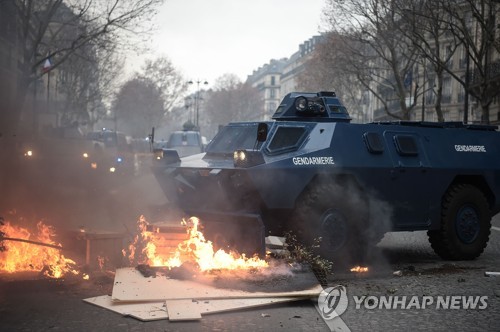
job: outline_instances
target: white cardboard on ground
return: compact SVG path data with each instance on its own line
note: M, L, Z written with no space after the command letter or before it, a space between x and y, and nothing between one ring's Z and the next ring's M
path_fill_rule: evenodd
M274 304L288 302L296 301L304 299L304 297L278 297L276 298L271 297L267 298L253 298L231 299L224 299L202 300L198 301L201 314L203 315L223 312L241 309L251 308Z
M125 304L113 302L111 296L105 295L96 297L84 299L85 302L107 309L125 316L131 316L142 321L150 321L155 320L168 319L168 314L166 309L165 302L161 301L153 302L138 302L134 303L130 302Z
M166 306L164 301L148 302L113 302L111 296L106 295L84 299L85 302L95 305L126 316L130 316L138 319L142 321L148 321L165 319L169 319L169 313L177 309L171 304L181 304L189 302L189 309L191 313L195 320L198 314L204 315L242 309L251 308L279 303L290 302L303 299L303 297L259 298L237 299L223 299L201 300L197 301L189 300L167 300Z
M271 297L275 298L280 297L309 297L318 296L323 289L319 283L309 289L285 292L251 292L232 289L228 289L216 288L212 286L188 280L182 280L172 279L162 276L158 276L154 278L145 278L140 272L133 268L122 268L116 270L115 279L112 294L112 301L160 301L169 300L192 299L199 300L204 299L267 298Z
M201 313L199 309L198 303L191 300L167 300L166 304L169 320L176 321L197 320L201 320Z

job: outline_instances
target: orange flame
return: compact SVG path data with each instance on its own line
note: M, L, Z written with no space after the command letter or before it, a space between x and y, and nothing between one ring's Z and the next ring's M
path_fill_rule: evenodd
M362 267L358 265L359 266L356 266L350 269L351 272L357 272L359 273L368 272L368 267Z
M32 243L4 240L3 245L6 250L0 253L0 271L10 273L25 271L41 271L46 276L52 278L60 278L69 272L76 275L80 273L74 268L75 262L61 254L60 250L55 248L37 245ZM54 231L52 227L46 225L40 221L37 225L37 233L32 235L28 229L12 225L8 222L0 226L0 230L4 233L4 238L14 238L23 240L34 241L48 245L61 246L53 241Z
M138 222L138 226L141 232L136 238L133 244L129 246L130 255L128 256L132 263L136 254L136 245L143 241L143 248L142 252L145 256L144 262L152 266L180 267L184 262L191 262L196 263L201 271L205 271L217 269L246 269L268 267L268 263L264 260L260 259L256 256L252 257L247 257L243 254L239 254L235 252L227 252L222 249L215 251L211 241L207 241L202 233L197 229L200 223L199 219L195 217L191 217L188 221L192 226L187 228L188 238L180 243L178 245L174 253L168 257L158 255L156 243L159 243L159 236L147 230L147 223L142 215ZM184 220L182 224L187 224Z
M106 263L108 260L108 258L107 257L103 257L98 255L97 258L98 264L100 271L103 271Z

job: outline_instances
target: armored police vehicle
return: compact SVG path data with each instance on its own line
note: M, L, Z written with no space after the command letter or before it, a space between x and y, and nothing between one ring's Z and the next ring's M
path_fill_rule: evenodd
M206 226L207 237L222 246L233 246L241 251L262 253L265 236L282 234L289 229L306 241L321 238L319 252L327 257L357 255L379 241L385 232L427 230L432 249L443 259L468 260L478 257L486 246L490 235L491 217L500 211L500 135L494 126L464 124L460 122L431 123L398 121L363 124L350 123L349 114L333 92L314 93L291 93L285 96L273 116L272 121L231 123L219 132L203 153L180 159L176 151L167 149L156 151L157 160L153 170L168 199L188 216L198 216Z

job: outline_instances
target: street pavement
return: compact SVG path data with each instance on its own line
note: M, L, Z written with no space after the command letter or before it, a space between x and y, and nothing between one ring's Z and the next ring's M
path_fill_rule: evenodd
M370 269L368 273L357 273L336 270L328 279L328 287L340 285L345 286L348 302L347 308L341 316L325 322L315 307L316 300L307 300L218 314L206 315L199 321L189 322L171 322L166 320L143 322L89 304L81 300L95 296L110 295L113 287L113 275L108 272L95 272L88 281L72 277L56 280L48 280L34 273L0 274L0 331L264 331L328 331L332 328L343 331L387 331L391 330L426 331L500 331L500 277L487 277L484 272L500 270L500 215L493 218L493 225L488 246L483 254L478 259L471 261L443 261L432 251L425 232L388 233L376 247L366 264ZM100 213L104 213L107 227L133 227L137 213L163 203L161 193L150 176L143 176L130 182L127 189L112 190L114 211L107 211L105 206L91 212L96 215L84 225L90 229L97 229L99 225L91 223L99 218ZM435 303L423 309L414 306L409 309L398 307L394 309L379 308L372 302L383 297L416 297L419 302L425 297L436 300L441 296L486 296L487 307L483 309L436 309ZM356 307L356 300L365 295L367 300ZM118 208L120 202L127 202L128 209ZM75 227L86 220L74 220Z

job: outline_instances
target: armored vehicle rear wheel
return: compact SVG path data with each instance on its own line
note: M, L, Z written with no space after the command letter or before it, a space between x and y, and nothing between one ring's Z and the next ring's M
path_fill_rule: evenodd
M295 211L292 226L292 231L296 232L300 240L307 245L313 244L315 239L321 238L317 252L323 257L332 260L335 265L351 264L361 261L366 250L366 244L365 231L369 213L368 205L360 191L352 185L344 184L339 184L331 180L322 179L308 188L298 201Z
M491 224L491 215L486 197L479 189L471 185L465 184L461 184L452 186L445 195L442 203L441 222L440 229L436 230L429 230L428 235L431 245L435 252L444 259L451 260L469 260L477 258L483 251L486 246L489 239Z

